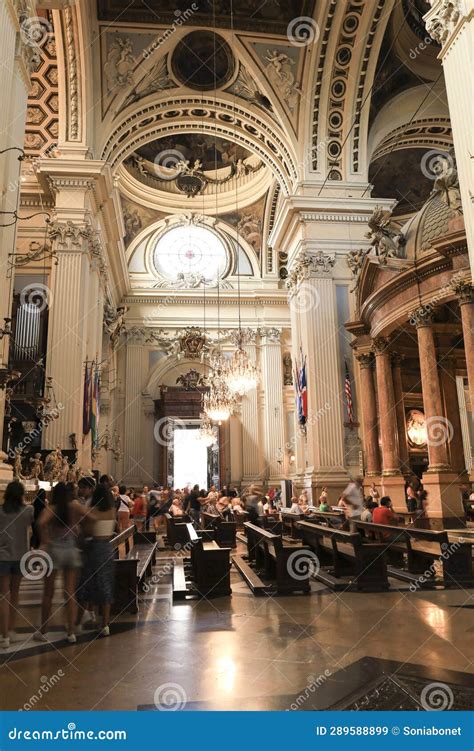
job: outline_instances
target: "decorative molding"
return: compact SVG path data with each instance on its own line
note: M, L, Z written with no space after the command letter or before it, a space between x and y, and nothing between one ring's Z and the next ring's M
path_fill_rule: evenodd
M447 43L461 19L467 17L461 0L429 0L432 9L423 16L425 22L426 30L434 40L443 46Z
M75 30L77 21L76 8L66 5L63 10L65 38L65 57L67 66L68 110L69 115L67 126L68 139L72 141L80 140L79 118L80 106L80 92L78 82L77 47L76 48Z
M373 339L372 342L375 354L377 356L383 355L388 353L389 345L388 339L382 336L378 336Z
M367 352L365 353L359 353L355 355L356 358L360 365L361 369L371 369L374 362L374 356L373 352Z
M321 101L321 97L324 78L324 68L327 57L328 47L334 16L336 12L337 0L330 0L329 7L327 13L325 26L321 34L321 47L317 67L317 74L313 104L312 148L311 154L312 156L312 170L318 171L320 145L319 132L319 115L322 110Z
M311 222L323 221L330 222L361 223L366 224L370 215L366 214L331 213L311 212L301 212L300 214L301 220Z
M263 340L264 340L263 344L280 344L281 340L282 328L272 327L270 328L260 328L259 333Z
M302 282L312 277L327 277L332 274L332 270L336 262L336 258L334 254L332 255L324 253L324 251L320 250L310 254L301 254L289 274L286 285L289 291L290 298L297 293Z
M459 281L454 288L455 293L458 298L459 305L468 304L474 303L474 286L466 281Z

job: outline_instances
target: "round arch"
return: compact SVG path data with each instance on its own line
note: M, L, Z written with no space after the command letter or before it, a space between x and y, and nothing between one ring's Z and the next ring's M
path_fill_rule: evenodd
M155 401L160 398L160 387L163 385L168 386L172 386L176 385L176 379L183 375L192 369L198 371L200 375L205 376L209 373L209 366L199 360L187 358L180 358L175 355L167 355L165 354L151 369L148 375L145 391Z

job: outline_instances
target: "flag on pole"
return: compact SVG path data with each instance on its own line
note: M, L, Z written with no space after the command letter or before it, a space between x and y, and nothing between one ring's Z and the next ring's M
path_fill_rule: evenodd
M306 423L308 411L307 404L307 390L306 367L306 360L301 351L301 368L296 361L295 366L295 377L294 379L296 395L296 404L299 424L303 425Z
M345 360L345 372L344 389L346 401L347 417L348 424L352 426L354 422L353 404L352 395L352 391L350 375L347 363Z
M98 366L96 364L92 387L91 412L90 422L92 434L92 444L95 448L97 446L99 431L100 398L100 374Z
M90 431L91 399L91 389L92 367L89 369L87 361L85 367L84 383L83 406L83 436L87 435Z

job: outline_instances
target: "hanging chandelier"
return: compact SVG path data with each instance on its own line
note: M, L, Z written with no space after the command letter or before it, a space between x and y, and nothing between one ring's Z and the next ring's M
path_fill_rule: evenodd
M243 396L257 386L259 381L259 373L256 364L252 362L243 347L243 336L242 331L239 331L237 337L237 348L232 357L226 369L226 382L231 393L235 395Z
M209 418L206 414L201 414L201 425L198 434L198 439L205 447L209 448L217 442L217 433L216 429Z
M203 395L203 411L212 422L220 423L228 420L233 412L235 407L235 397L229 388L226 378L226 366L223 358L220 354L211 361L211 371L208 377L210 385L209 391Z

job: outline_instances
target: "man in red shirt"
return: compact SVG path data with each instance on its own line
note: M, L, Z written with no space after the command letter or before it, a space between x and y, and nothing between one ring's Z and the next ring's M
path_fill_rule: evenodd
M398 518L392 510L391 505L392 504L391 499L387 496L383 496L380 501L380 506L372 510L372 522L376 524L391 525L397 525Z

